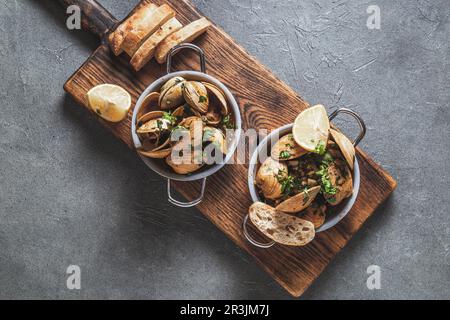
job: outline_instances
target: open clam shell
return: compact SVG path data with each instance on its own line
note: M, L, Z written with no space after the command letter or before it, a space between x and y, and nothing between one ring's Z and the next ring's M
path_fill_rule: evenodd
M182 77L177 76L170 79L161 87L160 92L162 93L167 90L167 89L172 87L178 84L187 81Z
M198 154L188 146L188 143L181 141L175 145L166 159L166 163L178 174L189 174L194 172L200 169L204 165L202 157L202 153ZM182 151L187 148L191 151L187 153ZM176 154L177 158L173 158Z
M217 102L218 107L220 114L224 116L228 114L229 110L227 102L225 96L221 90L219 88L212 84L207 82L202 82L206 89L210 99L210 103L215 102Z
M296 213L301 211L305 209L310 206L313 201L314 201L320 190L320 186L316 186L308 189L293 196L285 200L276 206L277 210L288 213Z
M314 224L314 228L317 229L322 226L325 221L326 215L326 210L327 208L325 204L312 203L309 207L305 209L304 213L301 216L302 219L309 221Z
M286 178L288 175L288 168L285 162L279 162L269 157L263 163L257 172L255 182L258 187L261 191L266 199L276 200L282 197L282 185L279 181L279 179Z
M334 160L336 161L328 166L328 175L331 183L336 189L336 193L333 195L324 193L324 197L331 206L335 206L341 203L345 199L351 196L353 192L353 182L352 175L349 168L343 160Z
M209 102L207 90L203 83L196 81L188 81L184 83L183 94L184 98L189 105L194 109L198 110L202 114L208 113Z
M135 131L139 134L152 133L158 132L169 129L171 124L170 120L163 119L164 112L160 111L153 111L143 115L138 121L138 129Z
M169 110L178 107L184 103L185 101L183 95L183 90L184 84L187 82L178 82L171 86L169 86L163 91L161 91L161 94L159 98L159 105L162 110Z
M222 131L216 128L212 127L204 127L203 132L203 143L210 143L214 144L219 151L224 155L226 155L227 151L227 145L225 137Z
M304 149L296 143L294 139L292 134L287 134L279 139L272 148L271 153L271 157L276 160L289 160L297 158L309 152Z
M141 116L143 115L153 111L157 111L159 109L159 105L158 103L160 95L158 92L152 92L143 99L142 105L137 116L138 121L139 123L139 118L143 117Z
M159 147L153 150L148 151L146 150L140 149L136 150L142 155L146 157L152 158L156 158L160 159L168 157L171 154L172 148L169 143L168 146L168 147L160 149ZM166 142L170 142L168 139Z
M354 168L355 148L353 144L345 135L338 131L331 128L330 131L331 135L338 146L341 152L348 164L351 170L355 169Z

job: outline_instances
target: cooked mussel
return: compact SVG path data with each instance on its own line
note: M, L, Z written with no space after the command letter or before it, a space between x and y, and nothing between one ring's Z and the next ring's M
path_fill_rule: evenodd
M310 206L315 199L318 194L320 190L320 186L316 186L305 190L285 200L277 205L275 209L288 213L296 213L301 211L305 209Z
M271 157L276 160L289 160L297 158L309 152L304 149L296 143L294 139L292 134L287 134L279 139L272 148L271 153Z
M203 83L196 81L186 81L183 86L184 87L183 91L183 95L186 102L194 109L203 114L207 113L208 111L209 102L207 90Z
M265 198L269 199L274 200L281 198L283 194L282 185L280 181L288 176L288 169L286 164L282 162L279 162L269 157L262 163L257 173L255 181L256 184L263 194Z

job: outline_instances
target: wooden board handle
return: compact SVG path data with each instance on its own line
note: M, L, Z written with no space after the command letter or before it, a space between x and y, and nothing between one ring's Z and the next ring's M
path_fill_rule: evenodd
M101 5L95 0L56 0L66 9L70 6L75 5L79 7L81 12L81 25L83 30L90 32L102 38L108 31L114 27L118 20Z

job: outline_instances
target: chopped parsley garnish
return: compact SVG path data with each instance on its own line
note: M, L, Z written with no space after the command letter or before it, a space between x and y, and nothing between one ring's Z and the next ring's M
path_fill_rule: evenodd
M157 122L157 128L160 130L162 130L162 124L163 124L161 120L158 119Z
M281 151L279 155L280 159L287 159L292 155L287 151Z
M232 121L230 114L229 114L224 117L223 117L221 122L223 127L227 129L235 129L235 126L233 122Z
M322 159L322 163L328 165L332 162L334 161L334 159L330 153L329 152L325 152Z
M202 95L200 95L199 98L199 103L207 102L207 97Z
M328 170L328 165L323 164L320 166L320 170L316 172L316 174L321 177L320 178L321 189L323 193L328 195L332 195L336 194L337 190L336 189L332 184L329 177Z
M301 181L296 177L290 176L283 176L284 170L280 170L278 173L277 178L279 182L281 185L281 190L284 198L286 198L293 194L298 192L302 187L301 186Z
M164 112L162 118L162 119L167 120L172 124L170 125L175 125L177 121L177 117L172 115L170 112Z
M326 151L326 143L324 141L320 140L316 146L314 152L320 155L324 155Z

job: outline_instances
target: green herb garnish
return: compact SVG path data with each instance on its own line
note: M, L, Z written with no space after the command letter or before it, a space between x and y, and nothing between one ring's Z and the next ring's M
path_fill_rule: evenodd
M223 117L221 122L222 126L226 128L227 129L235 129L235 126L231 119L230 114L229 114L224 117Z
M324 155L326 151L326 143L324 141L320 140L316 146L314 152L320 155Z
M177 117L172 115L170 112L163 112L163 114L162 119L167 120L169 121L172 126L176 124L177 120Z
M207 102L207 97L202 95L200 95L199 98L199 103Z
M280 159L287 159L292 155L287 151L281 151L279 155Z
M332 195L336 194L337 191L335 187L333 186L329 177L328 170L328 165L323 164L320 166L320 170L316 172L316 174L321 177L320 178L321 189L324 194Z

